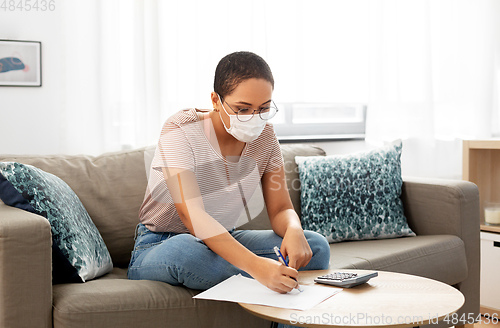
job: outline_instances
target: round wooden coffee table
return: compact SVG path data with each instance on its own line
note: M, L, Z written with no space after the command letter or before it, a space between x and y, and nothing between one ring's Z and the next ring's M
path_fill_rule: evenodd
M309 310L301 311L259 305L240 303L242 307L254 315L273 321L303 327L383 327L400 328L421 326L443 320L460 309L464 303L465 299L462 293L453 287L444 283L430 279L406 274L378 271L378 277L371 279L368 283L352 288L347 288ZM367 272L367 270L331 270L305 271L299 272L299 284L304 285L316 284L313 279L318 276L337 271L354 272L360 273ZM323 288L331 288L325 284Z

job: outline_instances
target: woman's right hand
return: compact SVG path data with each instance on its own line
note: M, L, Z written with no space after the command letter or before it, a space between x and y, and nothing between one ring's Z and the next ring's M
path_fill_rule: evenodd
M285 266L278 261L262 257L257 257L250 273L249 274L258 281L270 289L280 293L287 293L298 287L298 271L293 268Z

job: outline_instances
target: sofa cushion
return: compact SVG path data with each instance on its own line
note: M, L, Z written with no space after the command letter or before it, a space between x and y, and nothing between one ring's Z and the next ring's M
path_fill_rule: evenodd
M0 198L7 204L43 216L50 222L53 242L53 283L82 282L98 277L112 270L113 265L108 251L101 236L78 197L64 181L53 175L33 166L12 162L0 162Z
M350 269L368 269L411 274L438 280L451 285L464 281L468 276L467 262L464 243L459 237L450 235L423 235L421 236L379 240L351 241L330 244L331 254L330 268Z
M32 165L57 176L67 183L80 199L99 231L111 255L114 266L127 267L129 262L134 243L134 232L139 220L138 215L145 193L147 182L144 164L144 148L135 150L131 150L108 153L96 157L79 155L38 155L34 156L12 155L0 155L0 161L13 161Z
M315 231L325 236L330 243L348 240L381 239L415 235L408 226L404 213L403 206L400 196L403 182L401 175L401 159L402 142L399 140L394 143L377 149L345 155L333 155L322 157L295 157L300 172L302 225L304 229Z
M114 268L113 272L99 279L82 284L69 284L53 286L53 320L55 328L90 327L206 327L270 327L269 322L252 315L235 303L192 299L200 291L188 289L180 286L172 286L163 282L144 280L127 280L126 269Z

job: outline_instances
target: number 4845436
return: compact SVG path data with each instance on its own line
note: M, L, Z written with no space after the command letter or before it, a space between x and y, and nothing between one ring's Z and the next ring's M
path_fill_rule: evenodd
M0 6L0 10L5 11L53 11L56 9L56 5L55 0L3 0Z
M457 313L452 313L454 314L446 315L443 321L450 325L461 325L478 323L481 324L496 324L499 322L498 313L493 313L492 315L486 314L480 315L482 314L476 315L471 313L467 314L463 313L460 317Z

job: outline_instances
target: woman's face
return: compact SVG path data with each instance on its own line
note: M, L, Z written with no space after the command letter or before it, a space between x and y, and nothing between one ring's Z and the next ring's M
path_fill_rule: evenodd
M262 79L251 78L239 83L232 93L221 99L224 105L224 109L218 100L216 105L221 114L221 117L228 128L230 127L229 116L227 115L237 115L234 113L242 109L250 109L256 112L261 109L269 106L272 98L273 88L269 81Z

